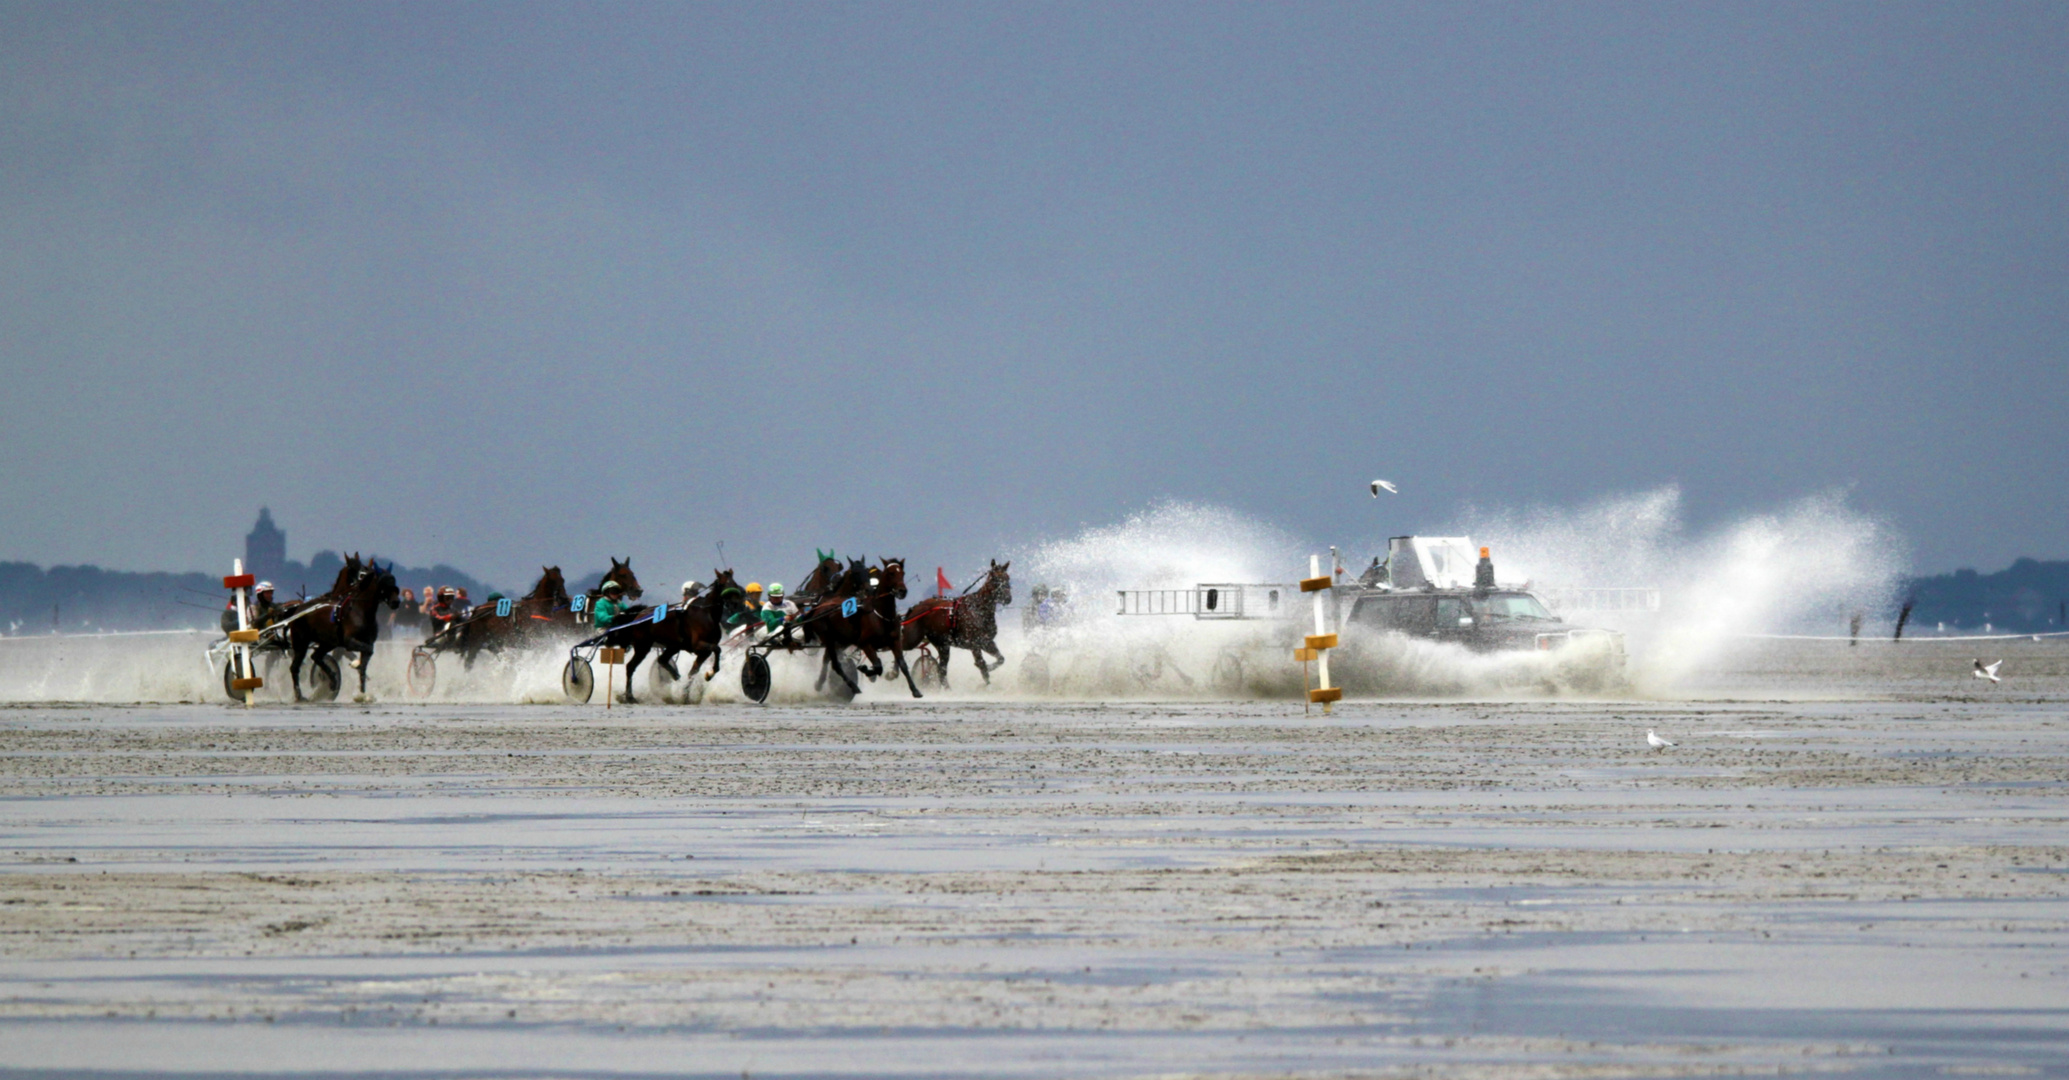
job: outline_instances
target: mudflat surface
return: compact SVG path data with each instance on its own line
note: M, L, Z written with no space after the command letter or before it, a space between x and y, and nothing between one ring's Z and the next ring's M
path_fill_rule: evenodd
M943 1076L1637 1076L1792 1073L2069 1075L2069 710L2055 693L1978 696L1963 701L1350 703L1327 719L1278 702L1097 705L984 700L817 707L398 705L258 708L86 705L0 708L0 1071L9 1074ZM1680 744L1650 751L1647 727Z

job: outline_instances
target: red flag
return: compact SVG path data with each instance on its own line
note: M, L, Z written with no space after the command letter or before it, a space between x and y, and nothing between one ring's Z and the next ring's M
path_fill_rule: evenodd
M942 596L952 588L951 584L945 575L943 568L937 566L937 574L936 597Z

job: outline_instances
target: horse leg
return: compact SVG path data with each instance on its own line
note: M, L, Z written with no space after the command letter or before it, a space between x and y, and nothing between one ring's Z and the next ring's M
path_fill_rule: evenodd
M320 670L322 666L322 661L334 651L333 647L321 642L317 642L310 655L311 663ZM340 674L340 683L343 678Z
M928 639L937 659L938 672L942 689L949 690L948 672L949 662L952 657L952 650L946 634L930 635Z
M896 671L904 677L914 698L924 697L917 686L912 672L905 659L904 652L902 645L894 643L892 647Z
M984 646L985 650L991 653L994 658L991 668L995 671L1002 668L1006 659L998 648L995 639Z
M845 651L845 646L839 647L830 647L826 650L822 667L821 683L823 687L824 675L824 670L830 668L835 675L856 694L860 694L860 688L858 684L848 677L837 661L838 656Z
M675 662L675 658L680 650L675 647L667 647L656 660L657 664L666 669L673 679L679 680L683 677Z
M627 662L624 691L620 702L627 704L636 704L633 688L635 670L651 649L651 643L642 642L634 647L632 655Z
M300 689L299 678L305 654L308 649L308 643L305 639L293 641L292 646L290 666L290 684L294 693L294 700L298 703L302 703L305 699Z
M974 661L984 679L985 686L990 687L990 669L985 660L983 650L979 647L971 647L967 650L972 653Z
M709 642L697 642L691 646L696 656L696 664L690 669L693 675L701 668L707 656L712 659L712 668L704 677L707 683L717 676L723 653L723 636L717 636Z

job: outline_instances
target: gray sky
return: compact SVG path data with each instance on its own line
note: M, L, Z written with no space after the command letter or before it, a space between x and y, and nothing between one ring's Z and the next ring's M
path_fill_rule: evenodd
M966 566L1002 548L1112 520L1161 497L1223 504L1319 541L1441 526L1466 506L1568 505L1678 482L1699 525L1837 487L1909 536L1920 569L2069 555L2069 5L756 5L0 5L0 426L0 558L191 570L226 561L263 501L289 531L291 554L355 546L513 581L545 561L592 569L610 552L672 567L708 565L711 541L801 570L815 544ZM1380 529L1362 485L1378 474L1405 486Z

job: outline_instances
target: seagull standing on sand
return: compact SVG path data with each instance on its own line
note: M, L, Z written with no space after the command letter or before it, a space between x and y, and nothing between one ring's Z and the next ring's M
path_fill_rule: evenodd
M1385 479L1376 479L1371 482L1370 489L1373 497L1377 498L1381 491L1398 494L1398 490L1395 484Z
M1978 657L1973 662L1972 677L1988 681L2000 684L2001 680L1997 672L2003 662L2002 658L1985 666Z
M1648 728L1647 735L1647 744L1655 750L1674 747L1676 743L1658 736L1654 730Z

